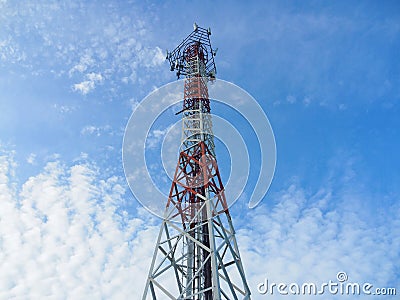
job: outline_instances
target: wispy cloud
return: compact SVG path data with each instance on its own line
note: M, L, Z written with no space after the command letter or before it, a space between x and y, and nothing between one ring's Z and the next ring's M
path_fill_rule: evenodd
M80 83L76 84L74 84L73 88L75 91L79 91L81 94L85 95L95 89L96 85L102 82L103 82L104 77L100 74L91 72L93 73L86 74L86 80Z
M23 68L32 74L42 74L50 71L56 75L71 79L77 83L72 85L73 90L85 95L94 90L97 84L106 80L111 90L117 89L121 82L132 83L145 83L148 77L142 76L165 61L165 56L162 50L157 46L157 42L152 40L148 31L146 16L139 13L134 4L130 4L129 14L120 10L117 3L95 5L86 1L79 1L72 3L45 3L27 2L23 4L7 2L3 4L0 20L4 30L0 37L0 62L8 69L16 65ZM102 78L90 78L92 74L101 74Z
M95 62L95 60L88 54L84 54L80 59L79 63L73 66L69 71L69 75L72 76L75 72L82 73L87 70L87 68L92 66Z
M105 133L112 134L111 127L112 126L107 125L101 126L87 125L81 129L81 135L91 135L100 136Z
M28 164L35 164L36 160L36 154L32 153L30 154L29 155L26 160Z
M162 129L154 129L149 132L146 142L146 146L150 148L151 149L162 146L161 145L161 143L166 136L172 128L172 125Z

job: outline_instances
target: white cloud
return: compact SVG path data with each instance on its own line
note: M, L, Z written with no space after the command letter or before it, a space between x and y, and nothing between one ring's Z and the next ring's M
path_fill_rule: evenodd
M92 72L92 73L87 74L87 78L91 81L95 82L99 82L103 81L103 76L101 74L95 73Z
M129 104L133 112L139 105L141 103L134 98L132 98L130 99L129 100Z
M0 261L1 266L0 279L0 299L19 298L45 298L98 299L102 298L115 299L138 298L142 291L143 282L134 278L143 279L150 262L151 250L157 230L154 226L145 223L144 214L139 218L132 218L126 213L117 213L118 208L121 204L125 189L121 184L121 179L114 176L107 178L101 178L96 168L85 164L77 164L71 167L67 167L57 162L48 163L41 173L28 179L23 185L19 194L10 181L10 173L13 163L10 157L3 155L0 159Z
M165 54L159 47L155 47L155 48L149 51L149 58L151 58L150 62L149 67L156 67L160 65L165 62L166 58L165 59Z
M110 125L98 126L90 125L88 125L81 129L81 135L91 135L100 136L104 133L107 133L112 134Z
M295 98L293 95L288 95L290 96L287 96L286 100L288 103L293 104L297 102L296 96Z
M35 164L36 156L36 154L32 153L27 157L27 163L31 164Z
M90 73L86 74L86 80L80 83L76 84L73 85L73 90L79 92L84 95L88 94L90 92L95 88L97 84L102 82L104 79L102 75L97 73Z
M92 58L90 54L86 53L80 58L80 62L70 69L69 74L71 76L76 72L81 73L85 72L87 69L87 68L92 66L95 62L93 58Z
M93 81L92 81L87 80L80 83L76 84L73 85L73 90L76 91L80 92L81 94L85 95L92 91L94 89L95 85Z
M336 280L336 274L341 271L345 271L349 277L349 282L370 282L376 287L389 287L397 280L396 265L400 257L399 253L392 250L400 248L400 241L397 237L400 232L400 225L396 218L396 213L389 214L383 218L364 219L363 211L352 205L351 201L357 202L356 195L341 195L341 200L335 199L331 192L322 190L314 195L307 196L304 190L293 185L278 196L277 204L270 208L264 206L248 211L245 217L246 223L234 218L234 223L244 225L238 232L238 240L250 285L253 290L253 299L283 299L283 297L258 294L256 290L257 284L263 282L266 277L270 283L296 283L300 284L311 281L317 284L331 280Z
M173 125L171 125L163 129L153 129L153 130L149 132L146 142L146 146L152 149L156 148L157 146L161 146L161 143L164 138L168 132L169 132Z
M62 114L70 113L76 110L77 108L77 106L67 105L60 105L56 103L56 104L53 105L53 108L57 111Z
M306 97L303 99L303 103L305 106L309 106L311 103L311 98L310 97Z

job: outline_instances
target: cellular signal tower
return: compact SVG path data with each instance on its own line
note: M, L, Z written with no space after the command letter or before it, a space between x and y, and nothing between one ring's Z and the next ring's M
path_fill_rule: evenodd
M178 78L184 74L184 99L182 113L183 124L182 142L178 161L164 214L142 300L187 299L195 300L250 299L250 292L246 279L235 236L235 232L228 207L214 150L214 143L207 83L215 79L216 69L214 60L215 52L211 46L210 39L211 31L194 25L194 30L177 48L167 55L172 71L176 70Z

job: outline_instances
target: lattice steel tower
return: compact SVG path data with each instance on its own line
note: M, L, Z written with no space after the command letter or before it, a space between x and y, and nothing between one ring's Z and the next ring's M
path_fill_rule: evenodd
M176 70L177 76L184 75L184 100L182 112L182 142L178 161L150 269L142 299L189 299L193 300L240 299L250 299L250 291L247 284L235 236L235 232L227 204L214 150L214 143L207 83L215 79L216 69L214 59L215 53L210 44L211 31L198 27L195 23L193 32L173 51L167 55L172 71Z

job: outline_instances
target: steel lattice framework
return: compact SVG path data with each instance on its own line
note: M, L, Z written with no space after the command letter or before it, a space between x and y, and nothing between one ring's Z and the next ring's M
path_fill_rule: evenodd
M250 299L250 293L240 256L220 174L215 154L207 82L215 79L216 69L214 60L215 52L211 47L210 39L211 31L199 27L195 24L193 32L172 52L166 54L172 71L177 70L177 76L185 75L184 100L182 112L182 143L178 161L150 269L142 299L181 299L204 300L229 299Z

